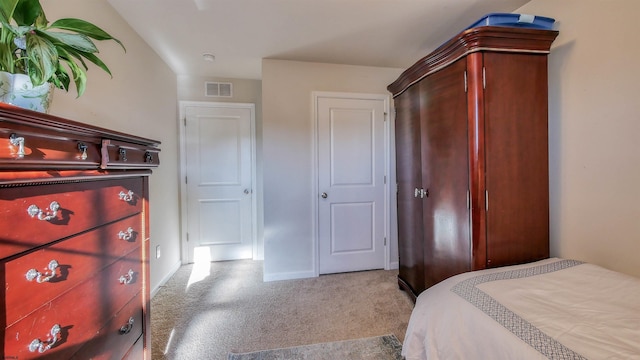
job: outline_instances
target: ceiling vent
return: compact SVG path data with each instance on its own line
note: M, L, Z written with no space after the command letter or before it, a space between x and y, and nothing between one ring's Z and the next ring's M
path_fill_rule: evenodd
M205 96L212 97L232 97L233 90L232 83L220 82L205 82Z

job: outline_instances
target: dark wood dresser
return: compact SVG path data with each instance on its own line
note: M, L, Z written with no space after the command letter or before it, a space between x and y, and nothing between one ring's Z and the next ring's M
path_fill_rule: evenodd
M540 260L549 256L548 99L547 56L558 31L506 27L485 26L465 30L405 71L388 89L393 94L396 110L396 139L399 246L399 285L415 297L427 288L450 276L467 271Z
M151 169L159 165L159 142L6 105L0 103L0 262L3 285L0 300L3 337L2 350L5 359L150 359L149 218L149 177Z

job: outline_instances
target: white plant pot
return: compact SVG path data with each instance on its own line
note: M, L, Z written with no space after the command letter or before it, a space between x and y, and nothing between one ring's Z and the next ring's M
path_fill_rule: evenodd
M53 84L49 83L33 87L29 77L23 74L13 74L0 71L0 101L9 104L28 109L45 113L48 113L50 104L52 100L53 90Z

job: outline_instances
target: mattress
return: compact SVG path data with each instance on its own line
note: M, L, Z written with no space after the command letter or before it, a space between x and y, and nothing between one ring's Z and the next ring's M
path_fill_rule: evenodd
M407 360L430 359L640 359L640 279L591 264L567 259L552 258L532 263L465 273L445 280L428 289L418 297L409 322L402 353Z

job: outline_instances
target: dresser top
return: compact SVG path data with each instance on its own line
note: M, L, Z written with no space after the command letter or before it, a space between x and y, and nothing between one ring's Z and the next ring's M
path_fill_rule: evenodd
M119 132L13 106L0 102L0 186L6 178L11 182L18 179L46 179L68 177L76 178L91 174L87 171L102 171L100 175L106 175L105 171L115 171L148 170L159 166L159 141ZM41 174L27 173L23 171L39 171ZM85 172L79 175L78 171Z
M5 126L9 123L11 127L23 127L33 129L41 129L50 132L59 132L68 136L73 135L85 138L95 138L99 140L105 138L117 141L121 141L151 147L156 147L160 145L160 141L145 138L99 127L86 124L80 122L30 110L3 103L0 103L0 126Z

